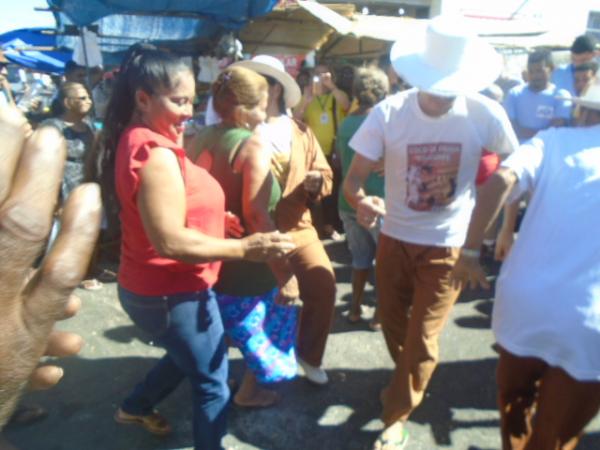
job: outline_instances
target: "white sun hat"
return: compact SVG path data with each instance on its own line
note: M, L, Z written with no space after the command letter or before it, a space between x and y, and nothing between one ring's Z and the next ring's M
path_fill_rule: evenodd
M229 67L244 67L253 70L262 75L268 76L276 80L282 85L285 104L287 108L292 108L298 104L301 99L301 90L297 83L285 70L283 63L277 58L267 55L258 55L250 60L242 61L234 63Z
M454 15L442 15L432 19L422 34L416 36L408 42L406 40L398 41L392 46L390 57L393 68L407 83L431 94L443 96L454 96L479 91L487 87L496 80L502 70L502 58L493 47L478 37L463 17Z

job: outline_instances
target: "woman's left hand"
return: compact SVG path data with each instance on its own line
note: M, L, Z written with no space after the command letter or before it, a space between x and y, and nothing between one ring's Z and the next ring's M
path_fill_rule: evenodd
M244 234L245 229L244 229L238 216L233 213L229 211L225 211L225 233L227 237L236 238L241 238Z

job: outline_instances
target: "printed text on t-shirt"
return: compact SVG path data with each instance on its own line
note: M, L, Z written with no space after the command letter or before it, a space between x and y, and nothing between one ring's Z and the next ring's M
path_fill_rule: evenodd
M461 143L443 143L432 143L412 144L407 146L406 204L409 208L419 211L430 211L443 208L452 203L455 194L460 163Z

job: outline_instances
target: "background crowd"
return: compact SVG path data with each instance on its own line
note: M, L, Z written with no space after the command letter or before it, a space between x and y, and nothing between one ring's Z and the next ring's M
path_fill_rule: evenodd
M600 94L596 80L598 44L590 35L579 36L571 46L571 63L556 68L550 50L530 51L521 81L502 79L500 55L445 17L437 17L427 29L427 48L412 53L396 44L387 58L360 66L304 68L295 81L277 59L264 54L226 67L211 86L207 112L198 108L195 72L175 55L143 44L132 47L118 69L109 72L68 64L63 78L14 94L6 78L7 60L1 60L0 93L5 180L0 193L0 246L16 266L0 277L5 288L7 336L0 351L0 382L9 387L0 399L0 424L9 421L22 390L42 353L64 355L76 353L81 345L76 336L51 331L54 322L77 312L77 301L68 294L77 286L92 290L116 275L119 302L134 324L152 336L167 352L122 402L113 416L118 423L139 425L160 437L173 432L170 422L155 409L185 378L192 385L193 440L196 449L220 449L226 430L230 395L235 406L257 408L275 406L281 399L273 384L295 377L299 366L309 382L323 386L330 380L322 366L334 313L336 279L322 240L345 240L352 256L352 298L347 318L352 325L362 321L364 289L374 269L378 307L368 326L382 332L395 368L381 394L383 430L372 447L385 450L406 448L409 436L405 425L422 400L439 359L439 336L463 287L488 284L479 260L486 252L505 262L498 281L493 326L500 355L497 382L503 447L507 449L572 449L600 407L599 241L590 237L599 224L600 136ZM246 368L241 381L228 379L227 345L240 349ZM99 251L120 259L118 274L102 272L97 264ZM53 385L61 378L60 369L41 368L32 384ZM13 348L23 342L28 361L15 376ZM38 211L23 220L17 207Z

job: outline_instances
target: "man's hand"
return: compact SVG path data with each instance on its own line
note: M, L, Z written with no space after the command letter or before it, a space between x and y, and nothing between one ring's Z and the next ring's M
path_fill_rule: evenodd
M322 186L323 180L323 176L321 172L317 170L307 171L303 184L304 188L307 192L311 194L316 195L320 192Z
M81 338L70 333L52 331L55 322L75 313L79 306L79 301L70 295L86 273L99 228L101 208L98 186L89 184L78 187L69 198L63 211L60 234L38 270L32 272L32 265L44 249L50 229L58 195L66 153L64 141L59 132L50 127L43 127L32 134L25 119L15 108L0 108L0 235L0 331L0 428L6 423L23 389L30 380L33 387L44 388L55 384L62 377L62 369L51 366L36 368L42 355L63 356L75 353L81 348Z
M497 237L496 242L494 254L494 258L499 261L504 261L508 254L514 242L514 231L508 228L502 227Z
M455 264L451 275L454 280L464 286L468 284L471 289L475 289L479 285L485 289L489 289L490 285L486 278L486 274L481 266L477 257L466 256L461 254Z
M332 74L330 72L326 72L319 75L320 81L324 87L330 90L332 90L336 88L332 78Z
M256 233L242 238L244 249L244 255L243 259L256 262L263 262L283 257L288 253L295 249L295 245L290 235L276 231L265 233Z
M357 220L360 225L368 229L375 227L379 216L385 216L386 212L384 200L382 198L374 196L366 196L359 201L356 210Z

